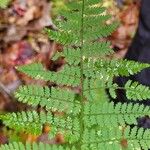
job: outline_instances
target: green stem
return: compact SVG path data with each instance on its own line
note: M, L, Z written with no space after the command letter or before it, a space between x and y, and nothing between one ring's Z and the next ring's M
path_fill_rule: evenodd
M84 78L83 73L83 51L84 39L84 35L83 37L84 33L84 10L85 0L82 0L82 8L81 23L80 37L81 41L80 56L80 66L81 82L81 110L79 118L80 120L80 125L81 129L80 136L80 140L79 144L78 149L81 149L82 141L82 137L84 129L83 118L84 101L83 90L84 92L83 87Z
M83 32L84 34L84 17L83 19L84 15L84 0L82 0L82 14L81 18L82 16L81 23L81 32L80 30L81 41L80 56L80 67L81 71L80 69L81 77L81 90L82 88L81 92L82 100L83 98L83 83L84 79L83 74L83 51L84 39L83 34L84 36Z

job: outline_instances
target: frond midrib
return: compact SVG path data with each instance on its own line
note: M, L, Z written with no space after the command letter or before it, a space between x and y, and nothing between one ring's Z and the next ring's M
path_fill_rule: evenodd
M81 105L81 109L79 118L80 128L81 133L80 134L80 140L78 144L78 149L80 149L81 150L82 140L81 140L83 136L84 126L83 119L84 115L83 111L84 113L84 102L83 104L84 100L84 94L83 90L84 86L84 76L83 72L84 74L83 67L83 62L84 62L83 58L83 54L84 38L84 11L85 7L84 9L85 5L84 7L85 3L85 0L82 0L81 15L81 23L80 38L81 42L80 55L80 72L81 76L80 80L81 84L81 102L80 100Z

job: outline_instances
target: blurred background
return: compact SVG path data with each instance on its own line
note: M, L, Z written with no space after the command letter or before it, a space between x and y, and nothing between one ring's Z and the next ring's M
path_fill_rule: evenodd
M16 103L14 98L13 93L21 84L26 84L38 82L42 85L46 85L48 83L41 81L36 81L16 71L15 66L21 65L33 62L41 62L49 69L55 69L64 62L60 60L54 63L50 61L51 55L56 51L61 51L62 47L58 44L51 41L48 37L43 31L45 27L49 28L53 28L54 26L51 20L56 17L58 13L61 8L65 7L65 0L5 0L0 0L0 111L6 112L5 111L9 112L27 109L29 107L19 103ZM107 7L107 11L114 16L106 23L110 24L114 21L118 21L121 23L113 34L109 37L107 39L111 41L112 47L115 51L114 55L110 56L113 59L118 59L123 58L126 53L131 42L135 34L137 28L140 5L140 0L103 0L103 5ZM9 133L5 134L5 128L0 128L0 143L5 143L12 139L17 137L7 138ZM36 137L32 135L22 135L21 137L29 141L39 140L43 140L44 136ZM44 130L48 130L47 128Z

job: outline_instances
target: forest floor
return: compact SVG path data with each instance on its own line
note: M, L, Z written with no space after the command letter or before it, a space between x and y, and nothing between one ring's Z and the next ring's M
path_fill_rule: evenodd
M51 16L57 14L57 10L59 7L63 7L62 1L56 1L53 5L46 1L48 0L15 0L10 2L8 6L4 9L0 9L0 72L0 110L3 111L9 111L7 112L17 111L21 109L25 109L26 106L15 102L15 100L13 96L13 92L22 84L26 84L38 82L16 71L16 66L39 61L46 65L47 68L51 67L52 64L49 60L54 49L55 50L60 50L61 46L50 41L47 36L43 32L44 27L51 27L52 25ZM120 25L113 34L108 38L112 43L112 47L116 53L111 58L123 58L135 34L138 22L139 11L140 3L135 2L128 0L125 4L121 5L117 5L113 0L104 0L104 4L108 9L109 13L113 15L112 19L107 23L110 23L115 20L120 20ZM8 139L0 134L0 143L5 143ZM34 140L34 137L28 135L28 140ZM55 6L54 12L52 12L51 7L53 7ZM39 81L39 82L44 85L47 83ZM62 62L59 62L53 66L58 65Z

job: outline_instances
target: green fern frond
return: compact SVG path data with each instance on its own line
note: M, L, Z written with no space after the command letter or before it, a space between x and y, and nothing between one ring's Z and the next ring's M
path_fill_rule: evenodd
M119 76L127 76L135 74L146 68L150 67L150 64L145 64L133 61L125 60L98 60L95 65L97 68L98 69L105 69L109 75L117 76L121 75Z
M110 43L108 42L103 42L101 43L94 43L86 45L83 47L83 56L87 58L91 58L91 57L95 59L96 58L101 58L105 55L107 55L111 53L112 53L112 49L110 47Z
M104 72L100 72L96 77L100 79L85 79L84 82L84 89L83 93L86 98L90 101L92 100L93 101L102 101L103 98L104 98L104 101L108 101L102 96L103 94L101 92L105 93L104 95L108 95L106 94L106 89L107 89L109 93L112 98L116 99L117 95L116 90L120 88L116 83L113 83L113 77L109 76L104 70ZM92 75L90 75L94 77L96 75L94 74Z
M106 88L108 89L110 96L114 99L118 98L117 97L116 89L118 89L119 88L117 84L115 83L113 83L113 78L109 78L108 82L106 84Z
M75 142L79 141L81 129L80 128L79 119L71 116L72 117L66 116L68 117L62 116L55 116L52 123L51 122L52 126L52 129L50 133L49 132L49 137L53 137L58 133L64 134L63 135L66 143L67 142L71 144Z
M125 87L120 87L115 83L113 83L113 78L110 76L108 76L103 73L102 75L106 77L100 77L102 79L93 80L95 79L85 80L84 83L84 96L88 99L92 100L96 100L101 99L100 91L103 89L108 89L110 96L115 99L117 98L117 94L116 91L117 89L121 89L125 91L126 91L126 95L129 100L146 100L150 98L150 90L148 86L146 86L142 85L137 82L132 82L130 79L125 85ZM94 72L93 75L94 77ZM99 73L99 77L100 75Z
M34 64L25 65L23 66L17 67L18 70L28 75L33 78L38 79L44 80L47 81L51 81L61 85L75 86L79 86L80 84L80 68L78 67L73 67L66 65L65 65L63 69L57 72L51 71L46 71L46 69L41 65L43 64L37 63L39 64L34 63Z
M20 142L17 143L15 142L12 143L3 145L0 147L0 150L75 150L77 149L73 148L72 149L68 147L57 145L51 145L42 143L36 144L38 143L29 143L29 142L25 144L24 144Z
M69 48L71 47L67 48L64 48L63 52L58 52L53 56L52 60L54 60L54 61L61 57L64 57L67 64L75 66L78 66L80 62L80 49L79 48L73 49L75 48Z
M108 100L108 97L106 97L105 86L106 88L105 82L106 84L107 78L102 77L102 79L101 80L97 79L85 79L84 82L84 89L83 94L85 98L89 101L99 101L104 102ZM107 77L107 76L108 75L104 76ZM104 98L103 96L104 94Z
M68 9L63 11L61 14L65 19L65 20L60 23L57 24L59 31L56 32L56 31L47 30L48 35L50 35L50 38L64 45L75 45L79 46L80 42L80 29L82 24L86 29L84 32L83 36L84 40L85 43L90 42L98 38L99 37L106 36L110 35L115 28L116 28L117 24L115 23L111 25L106 25L106 20L107 20L111 17L107 15L102 14L105 12L105 8L101 7L100 2L101 1L94 1L90 3L88 3L88 0L85 4L85 8L83 18L84 21L82 22L82 2L80 2L80 1L73 4L68 5ZM99 25L99 28L96 27ZM94 21L94 25L93 23Z
M141 148L145 150L149 149L150 147L149 141L150 139L150 132L149 130L143 131L145 130L141 128L139 129L135 127L134 128L126 127L124 128L126 129L111 128L107 129L106 127L104 131L103 129L97 130L88 130L88 129L84 131L83 142L85 144L83 144L81 149L88 150L117 150L126 149L130 150L133 149L137 149Z
M115 127L121 125L123 125L122 126L127 124L132 125L134 124L137 125L137 118L140 117L147 115L149 115L150 117L150 108L148 107L144 107L144 105L135 104L129 103L130 104L124 103L125 104L117 103L115 106L113 102L109 103L110 102L106 102L102 104L101 102L94 102L96 103L89 102L89 103L85 105L84 110L84 125L87 127L91 127L95 125L97 125L103 127Z
M96 6L95 7L93 6L94 7L90 6L85 10L85 15L89 15L89 14L94 16L100 14L104 13L106 10L106 8L104 7L98 6L100 7Z
M92 26L96 26L95 27L99 25L100 27L101 23L107 23L105 22L111 18L111 16L109 15L100 15L100 17L92 17L86 18L86 20L84 24L85 27L89 27L89 23L91 27ZM86 25L86 23L87 23L87 24Z
M0 120L7 126L12 129L16 129L14 130L18 132L23 132L30 133L38 135L42 133L43 125L45 124L49 124L51 127L50 137L54 137L58 132L63 133L65 140L71 142L69 143L74 142L78 140L80 136L80 132L79 121L77 118L72 118L68 116L54 115L53 113L47 112L48 113L42 112L38 113L35 111L30 111L24 112L25 111L21 112L4 114L0 115Z
M103 3L102 2L102 0L92 0L94 1L90 0L86 0L86 3L83 5L88 6L93 6L99 4Z
M89 53L89 57L85 57L83 51L83 56L84 60L83 69L84 72L83 72L86 77L98 78L101 79L103 77L109 76L109 78L116 76L127 76L135 74L146 68L149 68L150 66L149 64L146 64L132 61L126 60L119 60L121 61L115 60L109 60L99 59L99 60L93 57L93 60L92 58L92 53L90 58L90 54ZM77 62L78 60L78 58L76 56L75 60L73 56L72 58L72 61ZM69 54L70 58L69 61L71 58L71 56ZM79 55L74 55L77 56L78 56ZM66 54L67 56L67 53ZM86 59L87 58L89 59Z
M78 43L78 37L75 35L69 32L62 31L56 32L58 31L47 30L45 31L49 34L47 35L50 35L51 39L56 41L56 42L60 43L64 45L68 45L76 43Z
M96 40L98 38L106 37L110 35L116 28L118 24L116 23L115 25L115 23L112 25L106 25L99 28L94 28L94 27L87 29L86 30L85 34L84 35L84 39L88 42L92 40Z
M146 68L150 67L150 65L132 61L123 60L117 61L119 60L114 60L94 59L90 59L90 58L84 62L83 67L83 72L86 77L89 77L98 79L107 78L107 80L115 76L127 76L135 74Z
M107 55L114 52L112 50L110 47L110 42L106 42L98 43L94 42L96 43L92 43L88 45L85 45L83 48L83 56L84 60L91 59L94 61L96 59L100 59L105 55ZM79 48L73 49L75 48L64 48L63 52L57 52L52 59L55 60L56 60L60 57L64 57L67 63L71 65L79 65L80 61L80 50Z
M137 127L137 118L147 115L150 116L150 108L143 105L128 103L115 103L109 101L105 89L107 89L112 97L116 98L115 90L119 88L117 84L113 83L113 76L127 76L135 74L142 70L142 69L150 67L150 64L137 63L133 61L121 60L108 60L103 56L111 53L110 43L104 41L100 43L98 41L99 37L104 37L110 34L114 30L117 25L117 22L110 25L106 24L106 22L110 17L102 6L100 0L80 0L78 1L74 1L66 6L69 6L62 13L60 19L56 21L58 28L54 31L47 29L46 30L51 39L59 43L63 44L63 51L60 53L56 53L52 59L56 60L60 57L64 57L65 63L58 72L46 70L40 63L36 63L17 67L17 69L35 79L50 81L56 85L55 87L43 87L35 85L22 86L18 90L15 95L18 101L25 103L33 107L33 109L38 106L43 110L39 112L34 111L3 114L0 115L1 121L9 127L18 131L31 132L41 133L44 124L49 124L51 128L49 135L49 138L53 137L58 133L64 134L63 135L65 143L62 146L30 143L24 145L20 143L15 143L7 145L3 145L0 149L4 150L17 150L30 149L34 150L38 149L61 150L118 150L123 149L134 150L138 148L146 150L150 147L150 134L149 130L145 130ZM139 98L148 98L148 94L150 95L149 89L136 83L132 83L129 80L123 89L126 89L128 98L134 99ZM146 93L146 96L141 95L141 92ZM126 126L132 124L132 128ZM76 95L74 89L78 91ZM133 92L138 92L137 95Z
M125 85L126 95L128 99L135 100L145 100L150 98L150 88L147 86L142 85L137 82L132 82L130 79Z
M80 148L80 149L89 150L107 150L119 150L124 148L127 149L136 149L141 148L145 150L147 150L150 146L149 142L150 138L150 133L147 129L145 132L142 128L138 129L135 127L131 129L130 127L127 127L123 130L118 130L118 128L112 128L108 130L101 130L103 129L97 130L93 130L87 131L89 130L84 130L84 136L83 134L82 144ZM25 145L19 142L19 143L14 142L7 145L2 145L0 148L2 150L40 150L38 149L47 150L77 150L77 148L75 147L69 147L58 145L51 145L40 143L39 144L33 143L26 143Z
M78 114L79 113L81 108L80 103L79 101L75 99L75 93L72 92L68 90L56 88L53 88L53 87L49 89L48 87L43 87L35 85L30 85L28 86L24 86L20 87L16 93L15 94L16 98L18 98L18 101L29 104L29 105L33 106L37 106L39 105L46 108L48 110L56 111L56 110L65 112L70 114L70 113L74 114Z
M0 120L2 120L5 125L13 129L14 129L19 132L21 131L25 132L24 131L28 133L39 134L41 133L42 129L44 123L48 122L52 122L52 118L53 118L51 113L49 113L46 115L45 113L41 113L39 114L35 111L30 111L26 112L22 111L24 112L13 113L3 114L0 115Z

